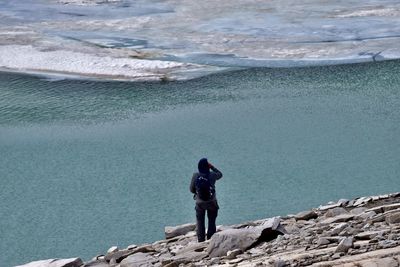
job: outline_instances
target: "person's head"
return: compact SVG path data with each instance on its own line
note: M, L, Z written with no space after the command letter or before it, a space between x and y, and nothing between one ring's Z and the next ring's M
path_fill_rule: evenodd
M202 158L199 162L198 165L198 169L200 173L203 173L208 174L210 171L210 169L208 161L206 158Z

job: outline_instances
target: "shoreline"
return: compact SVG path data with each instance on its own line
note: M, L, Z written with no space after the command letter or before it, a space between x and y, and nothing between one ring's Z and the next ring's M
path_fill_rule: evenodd
M258 60L263 63L252 66L248 65L240 66L216 66L198 65L189 63L157 60L140 60L147 61L151 64L152 61L159 62L163 62L173 65L172 67L161 68L155 67L133 69L134 73L124 73L126 66L118 67L116 71L112 73L113 71L102 70L98 73L89 71L88 69L80 70L62 70L41 68L23 67L11 67L0 64L0 72L34 76L46 78L50 80L62 80L66 79L77 80L109 81L126 82L166 82L183 81L195 79L214 74L253 68L257 69L261 68L282 69L335 66L359 64L365 64L378 62L393 61L400 60L400 57L394 57L375 59L369 57L365 58L324 59L320 60L305 59L303 60L284 60L282 59Z
M342 199L336 202L330 202L313 209L281 217L268 218L229 226L221 225L217 226L217 233L209 240L201 243L197 242L194 223L171 227L165 227L165 233L166 239L157 241L151 244L131 245L124 249L113 246L105 253L97 256L85 263L79 258L61 259L52 259L31 262L17 267L96 267L173 266L300 266L339 267L400 266L400 192L389 194L356 198L352 200Z

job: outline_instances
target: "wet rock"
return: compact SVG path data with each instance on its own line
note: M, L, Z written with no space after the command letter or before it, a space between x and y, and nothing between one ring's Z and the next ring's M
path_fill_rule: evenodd
M173 226L166 226L165 229L165 235L166 239L168 239L182 235L184 235L191 231L194 231L196 228L196 224L189 223L187 224L182 225L171 227Z
M36 261L31 262L23 265L15 266L16 267L79 267L83 265L82 259L78 258L71 258L69 259L52 259Z
M307 220L314 219L318 218L318 214L315 211L311 210L309 211L304 211L299 213L294 216L297 221L300 220Z

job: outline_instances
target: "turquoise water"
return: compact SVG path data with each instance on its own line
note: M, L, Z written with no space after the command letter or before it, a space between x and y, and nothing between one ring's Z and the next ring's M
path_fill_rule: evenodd
M206 156L224 173L224 178L216 184L220 206L219 224L230 224L301 211L332 200L398 191L400 148L400 61L310 68L276 69L254 69L213 75L190 81L167 83L136 83L71 80L51 81L38 77L5 73L0 73L0 177L2 184L0 198L0 248L2 265L9 266L34 260L59 257L81 257L87 260L114 245L123 247L135 243L151 242L163 238L164 226L194 222L193 200L188 188L190 178L200 158Z

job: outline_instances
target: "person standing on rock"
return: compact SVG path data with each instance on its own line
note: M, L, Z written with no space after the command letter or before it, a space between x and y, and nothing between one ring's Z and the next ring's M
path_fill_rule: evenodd
M209 162L206 158L202 158L198 164L198 172L194 173L191 180L190 187L190 191L194 194L194 198L196 202L195 208L196 212L197 226L197 237L199 242L203 242L206 238L205 225L205 215L207 212L208 222L207 239L210 239L216 231L216 220L218 213L219 208L216 197L215 185L216 181L223 177L221 172Z

